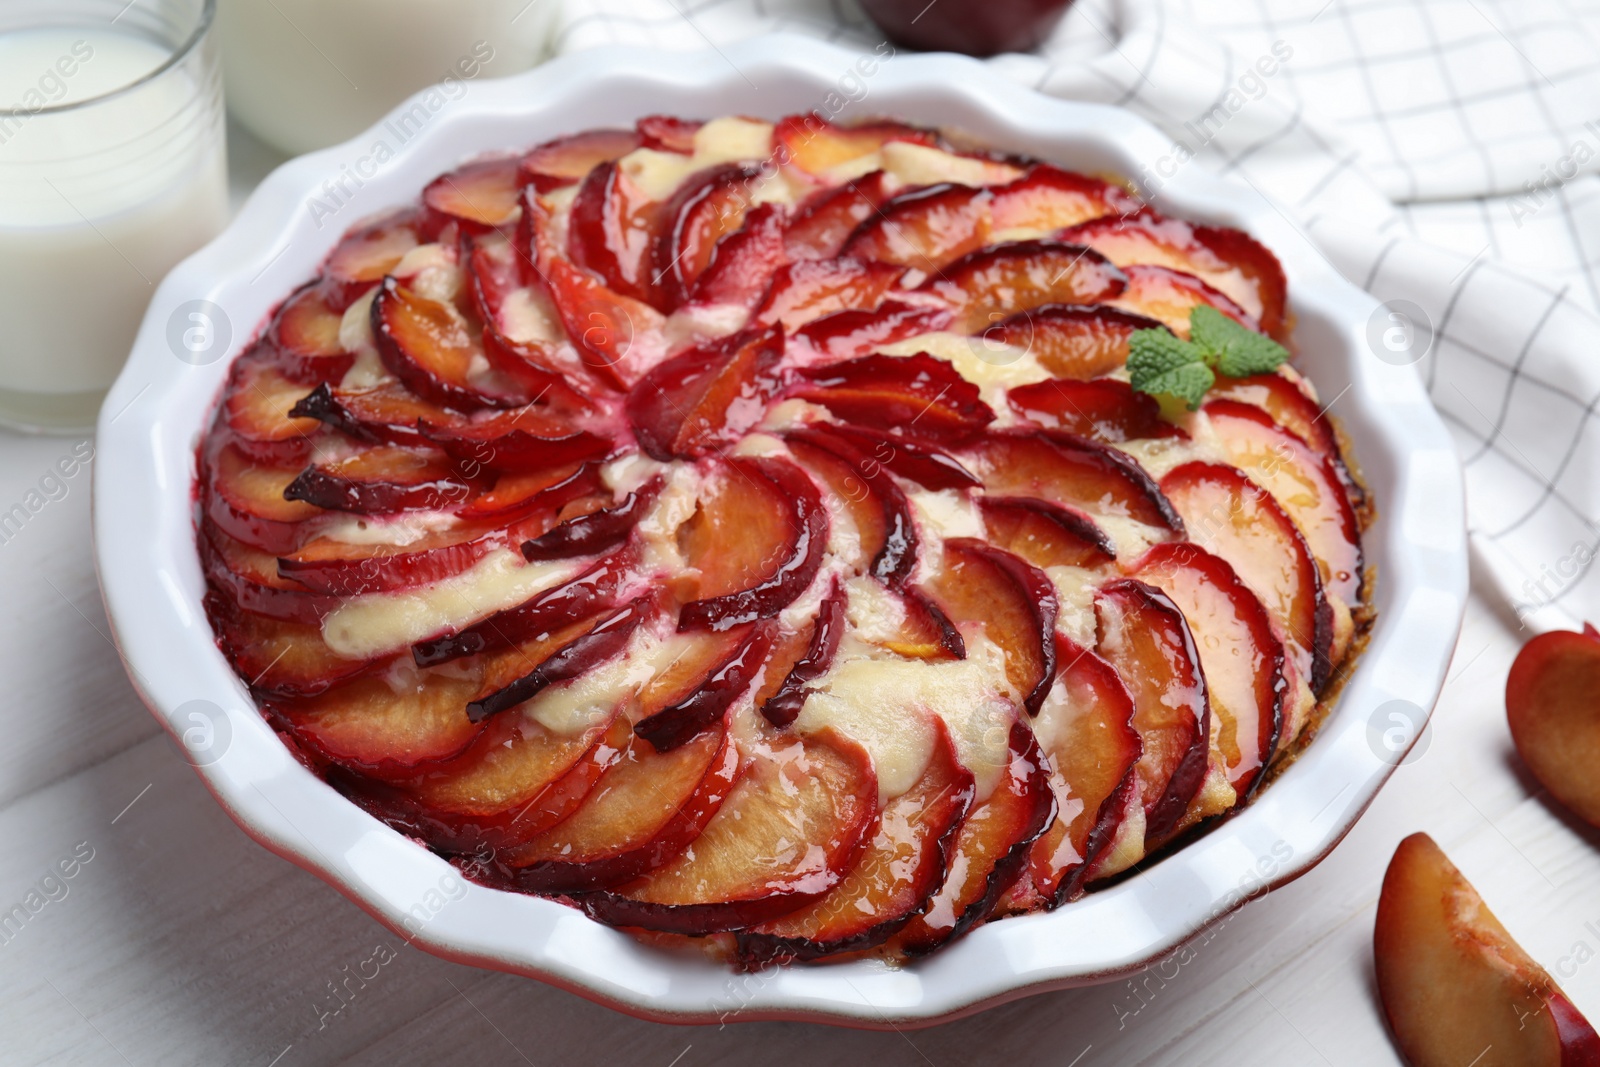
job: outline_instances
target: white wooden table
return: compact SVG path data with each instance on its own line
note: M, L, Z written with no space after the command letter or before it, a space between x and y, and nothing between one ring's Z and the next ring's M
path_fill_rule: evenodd
M868 1034L805 1024L747 1023L690 1029L636 1021L534 981L451 964L404 944L325 884L256 846L222 813L131 691L108 637L91 558L88 472L79 473L0 550L0 913L32 899L38 910L19 930L0 932L0 1064L249 1065L287 1067L344 1060L372 1064L620 1064L659 1067L805 1063L1075 1065L1397 1064L1375 999L1369 943L1376 896L1391 849L1404 834L1425 828L1439 840L1529 950L1556 973L1578 1005L1600 1019L1600 967L1576 963L1600 948L1600 837L1548 806L1518 769L1505 726L1501 691L1519 635L1480 601L1474 601L1424 754L1401 768L1354 831L1317 870L1239 912L1188 961L1118 984L1042 995L931 1030ZM19 501L78 439L0 435L0 513ZM236 136L235 180L247 186L274 160ZM387 960L336 1014L334 984ZM93 856L67 881L41 881L75 852Z

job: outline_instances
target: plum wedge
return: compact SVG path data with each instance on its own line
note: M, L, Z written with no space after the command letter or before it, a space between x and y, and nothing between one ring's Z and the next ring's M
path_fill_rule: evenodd
M1358 521L1339 477L1330 462L1280 427L1261 409L1229 400L1212 400L1203 409L1236 465L1280 503L1302 532L1321 568L1324 587L1348 605L1359 603L1363 574Z
M568 681L621 653L627 646L635 631L653 614L654 606L649 597L639 597L593 622L578 624L561 635L568 638L546 655L509 655L502 658L503 670L494 673L476 697L466 704L465 714L472 722L480 722L517 706L552 686ZM542 634L541 648L553 639Z
M331 309L341 313L394 269L409 252L421 243L419 219L413 213L403 212L347 233L325 262L321 283L323 293Z
M742 332L666 360L648 371L626 402L626 413L642 449L659 460L698 455L715 450L742 435L762 416L766 402L778 389L776 369L784 346L781 326Z
M641 878L598 892L573 897L588 914L612 924L686 934L745 928L793 911L823 897L846 876L866 834L872 833L877 813L877 782L869 755L855 743L836 734L823 734L754 753L738 781L689 848Z
M1013 409L1042 426L1113 443L1144 438L1188 436L1180 428L1162 418L1158 403L1151 395L1134 391L1126 382L1108 378L1089 381L1051 380L1015 387L1008 391L1007 399Z
M315 420L296 416L293 409L305 390L303 385L287 376L282 368L270 359L268 350L258 350L234 365L230 377L230 391L222 412L234 445L251 460L269 465L288 465L304 459L310 451L311 436L322 429Z
M712 258L689 292L686 304L698 308L732 305L750 309L758 304L771 287L775 277L788 262L784 233L785 214L777 204L758 204L747 213L744 226L720 240L713 249Z
M778 458L736 458L725 461L718 476L715 494L709 501L703 498L687 534L685 556L701 573L697 599L683 606L679 618L679 629L709 628L717 630L776 615L810 585L819 570L827 541L828 519L814 483L794 463Z
M826 488L830 496L849 515L859 553L858 568L897 588L908 580L917 563L919 542L910 501L901 487L848 439L823 428L803 427L786 432L785 439L797 460Z
M1600 749L1600 715L1596 714L1595 694L1600 690L1600 633L1588 623L1581 632L1555 631L1537 636L1524 645L1512 665L1506 682L1505 701L1509 728L1518 753L1540 783L1545 786L1556 799L1591 824L1600 825L1600 795L1593 773L1595 755Z
M217 451L204 466L210 491L206 498L206 516L227 534L263 551L274 553L292 551L304 537L304 523L321 512L314 505L285 497L285 491L298 475L300 468L284 469L252 463L243 452L230 443Z
M795 634L789 643L788 655L775 656L773 662L771 671L769 684L757 695L756 704L762 715L773 725L781 728L790 725L798 715L809 691L810 684L822 676L832 664L845 628L847 596L836 583L821 603L818 613L808 632Z
M354 796L386 821L446 852L461 853L515 847L563 820L580 806L606 770L619 758L626 735L626 724L617 722L618 707L573 733L557 733L530 716L505 716L487 725L460 755L412 774L390 778L393 788L372 787Z
M983 330L985 340L1021 348L1031 353L1045 369L1058 378L1088 380L1123 367L1128 359L1128 339L1136 329L1163 328L1161 321L1105 305L1045 304L1002 319Z
M463 752L482 729L467 719L462 709L481 683L481 669L458 676L417 675L398 693L381 677L371 676L356 679L318 696L273 704L273 712L288 725L298 739L326 759L381 775L405 772L418 765L451 758Z
M955 316L948 308L913 305L889 299L872 311L857 309L838 311L802 326L794 333L795 340L833 359L842 360L868 354L879 347L947 328Z
M1241 798L1249 794L1276 749L1289 690L1284 651L1260 602L1226 562L1193 543L1168 543L1155 545L1128 567L1130 575L1164 591L1183 613L1191 629L1205 677L1210 706L1219 726L1215 742L1229 781Z
M613 129L594 129L547 142L524 154L519 165L518 182L541 193L578 183L600 165L612 162L641 146L641 137L635 130Z
M843 254L857 259L872 260L938 275L948 264L987 245L990 230L989 215L991 194L987 189L944 183L902 193L885 202L856 229L843 246Z
M786 225L784 239L786 255L794 261L831 259L837 256L855 229L872 216L890 197L886 175L880 170L818 193L799 207Z
M1238 230L1198 225L1162 216L1147 207L1131 217L1103 217L1064 231L1060 238L1093 246L1120 266L1151 265L1168 268L1197 276L1241 306L1269 335L1281 339L1286 336L1285 305L1286 280L1274 254Z
M596 166L582 181L572 205L568 231L567 251L573 265L596 273L611 291L655 307L662 307L660 255L656 250L657 220L664 208L650 200L615 163L607 162ZM670 219L673 204L665 208Z
M1337 438L1330 422L1317 403L1301 385L1279 371L1237 379L1220 378L1209 394L1213 398L1231 400L1254 405L1263 409L1279 425L1318 453L1336 462L1340 462Z
M821 175L834 168L875 152L891 141L904 141L932 145L937 138L929 131L892 122L872 122L848 126L835 125L816 112L788 116L778 121L773 130L774 156L783 162L790 162L811 175Z
M990 488L1014 496L1031 496L1076 507L1093 515L1130 519L1177 536L1185 531L1181 518L1149 475L1124 453L1088 439L1050 431L1020 430L993 434L973 447L972 467L982 475Z
M1087 873L1112 842L1130 800L1136 801L1143 745L1134 724L1135 704L1114 668L1099 656L1058 635L1058 675L1033 727L1048 764L1050 786L1056 798L1056 814L1031 847L1029 861L1030 888L1047 907L1058 906L1075 894Z
M1233 466L1190 462L1172 470L1162 481L1162 489L1184 518L1192 542L1223 558L1266 607L1298 670L1315 691L1320 692L1331 672L1332 613L1327 601L1317 564L1301 532L1274 498Z
M285 500L300 501L328 510L368 514L381 514L406 510L448 508L464 503L471 494L471 488L445 456L431 450L381 446L304 469L284 490Z
M1038 713L1056 674L1055 624L1059 608L1055 587L1039 568L998 547L976 538L950 538L945 543L945 560L931 590L951 618L979 623L987 637L1000 646L1004 654L1008 679L1023 710L1030 716Z
M945 877L955 834L973 801L973 774L960 764L942 720L935 719L936 740L928 766L910 789L886 803L858 858L827 894L797 910L737 933L738 958L743 966L754 969L779 961L804 960L880 945L922 910Z
M938 440L959 440L970 437L994 420L994 411L982 400L978 387L964 378L949 362L922 352L908 357L871 355L805 370L803 383L794 389L792 394L826 408L841 420L897 432L911 437Z
M901 435L879 430L844 424L833 425L813 424L804 430L810 439L843 455L851 456L861 467L866 478L877 478L879 471L887 471L926 488L936 490L975 488L983 483L951 455L925 443L908 439Z
M659 752L668 752L688 742L722 719L732 704L747 692L766 664L775 637L773 624L763 622L747 625L742 632L703 633L695 636L712 654L700 660L707 665L698 671L690 688L659 709L654 709L632 727L634 734L652 745Z
M1155 320L1183 339L1189 336L1191 314L1196 307L1209 306L1251 330L1259 329L1259 324L1251 315L1224 294L1194 275L1159 265L1135 264L1123 268L1127 285L1114 303L1117 307Z
M271 554L236 540L208 521L203 521L200 534L201 563L208 579L216 585L228 591L241 609L272 618L313 625L319 624L324 615L338 605L337 598L314 592L295 580L281 576L276 558Z
M674 307L686 301L697 280L707 271L718 252L718 243L741 228L753 203L751 190L762 174L759 167L731 163L717 166L690 177L661 209L661 222L650 267L663 294L661 307ZM643 300L642 292L632 292Z
M664 754L642 740L631 742L605 771L576 811L556 825L497 857L508 880L519 889L536 892L575 892L600 889L635 879L680 855L698 836L723 803L737 779L741 765L739 749L720 724Z
M629 578L631 559L620 553L600 560L569 581L537 594L524 603L498 612L472 625L422 641L413 646L413 657L418 666L431 666L517 644L560 629L608 610L615 605L617 595Z
M1046 231L1063 229L1106 216L1120 216L1135 213L1143 205L1125 189L1114 183L1038 163L1016 180L993 189L991 226L997 232L1019 229Z
M781 322L787 330L800 327L823 315L851 309L875 310L903 272L890 264L840 258L823 260L805 260L790 264L778 271L756 312L758 319L765 322Z
M1038 567L1068 566L1087 568L1106 568L1115 562L1115 546L1111 539L1088 515L1074 508L1033 497L984 496L978 501L989 541Z
M1098 589L1095 602L1100 628L1097 652L1113 666L1127 688L1134 705L1133 723L1143 748L1137 768L1140 794L1146 820L1145 837L1151 847L1171 835L1179 826L1206 777L1211 715L1206 682L1193 637L1181 611L1164 593L1142 582L1121 578Z
M1124 273L1096 251L1082 246L1047 241L1022 241L980 248L951 264L923 284L923 289L945 301L956 315L952 328L973 335L1020 312L1053 305L1097 304L1118 297L1128 284Z
M1590 1067L1600 1063L1600 1036L1546 972L1510 935L1471 885L1427 834L1417 832L1401 841L1386 871L1375 920L1374 953L1377 986L1386 1018L1398 1048L1412 1067L1440 1067L1475 1062L1485 1067Z
M321 628L314 624L273 618L243 609L232 596L212 586L204 600L205 611L217 635L218 645L232 667L259 698L316 696L375 667L374 661L343 657L333 652L322 639Z
M423 297L391 277L383 280L371 309L373 333L384 365L414 393L437 404L465 407L516 407L530 400L515 382L478 369L488 365L480 340L473 335L470 325L453 306Z
M1037 839L1056 818L1056 799L1050 788L1049 767L1032 730L1019 722L1012 725L1008 746L1009 758L996 789L967 814L950 846L945 878L922 911L897 934L894 945L909 956L925 955L963 934L990 915L1014 882L1026 872L1028 857Z
M342 316L331 307L320 287L313 283L299 291L279 311L270 330L273 343L281 359L285 375L298 383L309 384L339 380L348 371L355 357L344 349L340 336Z
M424 205L447 221L454 221L473 233L484 232L514 223L520 211L519 159L513 157L478 160L436 179L425 188L422 195Z

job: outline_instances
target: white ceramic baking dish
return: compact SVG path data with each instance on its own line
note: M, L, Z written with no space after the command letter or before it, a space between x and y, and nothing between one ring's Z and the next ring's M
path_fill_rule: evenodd
M1122 110L1053 100L1003 80L975 61L941 54L875 61L807 39L774 35L718 53L676 54L627 49L571 55L523 75L414 98L394 118L345 144L291 161L265 180L224 234L169 274L154 296L130 359L101 414L93 498L97 562L114 635L140 694L160 721L186 743L204 783L236 821L265 846L326 879L382 922L441 956L539 978L642 1017L683 1022L790 1018L868 1027L918 1026L1043 990L1104 980L1162 956L1254 894L1303 874L1331 850L1373 799L1397 760L1374 736L1394 709L1432 709L1456 640L1468 584L1461 481L1453 446L1412 370L1377 359L1364 339L1375 301L1339 277L1284 216L1250 188L1185 166L1154 195L1157 206L1190 218L1246 228L1278 253L1288 273L1298 356L1349 433L1380 510L1365 546L1377 569L1377 627L1333 714L1306 753L1246 809L1148 870L1059 910L992 923L917 965L897 970L869 960L740 976L697 954L649 947L562 904L462 883L443 860L363 813L296 762L272 732L219 652L200 604L203 588L192 523L193 449L230 363L280 300L311 275L344 229L362 217L414 199L430 178L484 150L518 148L591 126L626 125L645 113L778 115L815 109L843 120L880 113L961 131L1001 148L1026 152L1078 169L1135 175L1171 150L1167 138Z

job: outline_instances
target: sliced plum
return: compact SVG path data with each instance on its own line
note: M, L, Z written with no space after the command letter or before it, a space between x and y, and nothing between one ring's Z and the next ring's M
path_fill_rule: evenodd
M256 463L236 447L228 443L219 449L204 466L209 490L204 496L205 515L228 535L265 552L280 553L294 550L304 536L305 522L319 514L319 508L307 502L285 498L284 492L299 474L299 468L274 468Z
M422 198L424 205L445 220L459 223L468 233L481 233L514 223L520 211L520 191L519 160L513 157L476 160L439 177L424 188Z
M1036 840L1056 818L1056 800L1050 785L1050 769L1032 730L1018 721L1010 729L1007 764L993 793L970 809L950 847L950 857L944 882L932 896L925 908L896 935L893 944L909 956L923 956L959 937L992 914L1004 893L1027 871L1030 853Z
M955 318L948 308L919 306L887 300L874 311L856 309L834 312L801 326L795 333L795 339L825 356L838 360L862 356L882 347L913 337L946 329Z
M652 368L627 398L625 409L640 446L651 456L663 460L720 450L739 438L764 417L767 402L777 393L777 367L784 349L781 326L745 331L681 354Z
M772 725L783 728L792 724L799 714L811 684L827 672L836 653L846 625L847 595L836 581L828 595L823 598L809 633L804 635L803 650L787 665L788 669L778 676L777 687L769 694L758 694L757 709Z
M590 916L611 924L693 935L747 927L795 910L823 897L844 878L865 836L872 832L878 810L877 783L870 756L854 742L831 732L754 752L746 770L690 847L639 879L599 892L573 896Z
M1168 268L1198 277L1237 304L1270 335L1281 340L1286 337L1286 280L1281 266L1273 253L1239 230L1199 225L1162 216L1146 207L1131 216L1099 218L1063 232L1060 239L1092 245L1120 266L1149 265Z
M837 259L801 260L779 269L755 315L762 322L781 322L787 331L797 329L824 315L851 309L874 311L904 271L896 266L841 257Z
M519 168L519 182L541 194L580 182L598 166L617 160L641 146L641 136L634 130L616 129L594 129L548 141L523 155Z
M929 145L937 144L937 137L932 132L892 122L880 121L851 126L836 126L816 112L787 116L777 122L773 131L774 156L781 163L791 163L812 176L822 176L834 168L872 153L891 141L905 141Z
M1089 381L1054 379L1014 387L1007 392L1007 401L1014 410L1042 426L1111 443L1150 438L1187 438L1185 431L1162 417L1159 404L1152 395L1134 391L1128 383L1118 379L1103 378Z
M634 879L680 855L699 835L727 797L737 779L741 764L738 748L720 722L672 751L661 752L639 739L628 745L595 785L580 807L564 820L517 847L501 852L498 858L515 888L531 892L572 892L601 889Z
M650 199L614 162L599 163L582 181L569 215L567 249L571 262L598 275L609 289L621 295L658 307L664 306L656 277L660 269L654 258L660 218L671 218L658 203Z
M992 229L997 233L1014 229L1046 231L1064 229L1096 218L1131 214L1142 206L1141 202L1120 185L1041 163L1032 165L1021 177L1005 185L994 188L991 210Z
M842 254L858 259L879 261L938 275L948 265L984 247L990 238L990 190L946 182L902 193L885 202L855 230L843 245Z
M340 339L342 316L329 305L321 288L313 282L292 296L278 312L271 328L272 342L280 356L285 376L303 385L337 381L347 373L355 357L345 350Z
M1179 337L1188 339L1191 315L1196 306L1209 306L1251 330L1260 329L1257 321L1223 293L1199 278L1175 269L1157 265L1135 264L1123 268L1128 283L1115 302L1118 307L1157 321Z
M1018 314L1049 305L1076 305L1101 303L1120 296L1128 283L1125 274L1093 248L1052 241L1020 241L977 247L922 283L924 289L944 301L954 312L953 330L975 335Z
M270 465L286 465L304 459L310 451L311 437L321 429L315 420L291 414L305 390L304 385L286 376L281 368L267 358L265 352L258 350L236 362L230 374L230 382L222 413L235 445L253 460Z
M1059 906L1075 894L1087 873L1114 838L1135 788L1143 746L1134 724L1134 703L1114 668L1095 653L1058 634L1058 678L1033 725L1049 764L1051 786L1057 797L1057 814L1031 848L1029 864L1033 887L1047 907Z
M1219 726L1214 742L1228 778L1242 800L1253 790L1276 748L1289 690L1284 651L1260 602L1225 561L1193 543L1166 543L1153 546L1128 568L1132 576L1162 590L1183 613L1191 629L1205 677L1210 706Z
M1021 348L1031 353L1044 369L1058 378L1085 380L1092 379L1123 367L1128 359L1128 339L1138 329L1163 328L1162 321L1104 305L1084 306L1048 303L1004 318L983 330L984 340Z
M743 631L699 635L699 640L728 647L726 653L712 658L708 667L696 677L689 689L658 710L653 710L633 726L634 734L663 753L681 746L722 720L732 704L748 691L760 674L773 647L775 628L771 622L748 624Z
M482 407L516 407L527 403L530 397L513 381L489 371L481 340L454 306L427 299L391 277L383 280L371 309L374 338L384 366L417 395L436 404L471 409Z
M874 215L891 196L885 173L880 170L816 193L799 208L786 227L785 244L787 255L795 261L832 259L838 256L846 241L858 226Z
M1364 576L1358 521L1338 474L1330 461L1278 426L1265 411L1250 405L1224 399L1210 401L1202 408L1234 464L1278 501L1303 533L1318 563L1326 591L1352 606L1358 603Z
M911 437L938 440L958 440L969 438L993 421L995 413L981 400L979 387L963 377L949 362L922 352L907 357L877 354L806 369L801 383L791 392L797 396L824 407L841 420L898 432Z
M978 501L985 524L987 541L1039 567L1068 566L1088 568L1106 568L1115 562L1115 543L1087 514L1075 508L1034 497L1018 496L983 496Z
M1093 515L1131 519L1176 535L1183 534L1183 522L1145 470L1124 453L1089 439L1052 431L1017 431L993 433L971 447L975 467L991 490L1005 495L1030 496L1077 507Z
M1099 588L1095 598L1099 626L1098 653L1113 666L1134 702L1133 722L1143 749L1137 768L1142 803L1146 818L1145 839L1153 847L1177 830L1206 775L1210 732L1210 710L1205 678L1193 637L1182 613L1166 594L1142 581L1119 579Z
M486 692L466 704L466 714L473 722L480 722L526 701L550 686L575 678L597 665L621 653L627 646L636 630L654 611L654 600L648 596L638 598L609 613L523 672L500 684L499 678L490 682Z
M314 465L303 470L284 491L285 499L302 501L329 510L369 514L382 514L406 510L452 508L468 500L472 490L444 455L434 450L406 448L398 446L377 446L342 458Z
M956 832L974 800L973 775L959 762L942 719L934 719L936 740L930 760L915 785L887 802L858 858L826 894L792 912L736 932L737 955L743 967L758 968L773 963L815 959L881 945L922 910L945 877Z
M413 657L417 665L425 667L522 643L593 617L614 607L617 595L631 575L633 561L625 555L617 554L599 561L569 581L538 593L522 604L503 610L467 627L420 642L413 646Z
M697 599L682 606L678 628L721 630L778 614L810 586L819 571L828 538L828 517L814 483L794 463L778 458L737 457L724 460L708 495L701 497L698 510L679 537L686 561L700 572Z
M1236 467L1196 462L1177 467L1163 478L1161 487L1184 518L1192 541L1224 559L1266 607L1302 677L1320 694L1331 673L1332 617L1318 566L1302 533L1278 502Z
M413 213L403 212L352 230L344 235L324 264L321 285L327 303L333 311L341 313L394 269L405 255L420 244L418 221Z
M1056 676L1055 624L1060 607L1054 585L1042 571L1017 556L975 538L951 538L944 541L945 561L930 590L952 619L981 625L986 636L1003 651L1008 679L1022 708L1031 716L1037 714Z
M258 696L311 697L372 669L373 661L339 656L327 646L317 625L267 617L240 608L232 597L212 587L203 602L218 640L218 645L237 674Z

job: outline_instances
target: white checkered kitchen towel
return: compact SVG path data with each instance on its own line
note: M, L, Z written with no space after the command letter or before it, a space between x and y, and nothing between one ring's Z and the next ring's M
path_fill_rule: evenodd
M1173 136L1175 153L1194 151L1200 164L1244 179L1283 204L1345 275L1412 319L1411 346L1428 349L1418 365L1457 442L1466 474L1476 587L1531 630L1570 626L1600 617L1600 429L1600 4L1586 0L1079 0L1040 52L992 59L997 71L1048 94L1129 107ZM566 0L555 47L565 52L617 43L699 50L771 30L791 30L871 49L882 37L851 0Z

